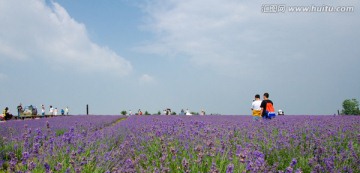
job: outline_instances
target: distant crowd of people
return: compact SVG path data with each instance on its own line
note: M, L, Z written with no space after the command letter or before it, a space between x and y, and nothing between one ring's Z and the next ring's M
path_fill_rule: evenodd
M265 119L273 119L276 115L273 103L269 98L269 93L263 93L263 100L261 100L260 95L256 94L251 107L253 119L257 122L260 118ZM69 108L67 107L61 109L59 114L58 108L54 107L50 104L48 114L46 114L45 105L41 104L41 116L45 117L46 116L69 115ZM38 115L36 107L30 105L24 109L21 103L17 107L17 119L27 116L36 116ZM0 116L0 121L4 121L12 119L14 116L10 112L9 108L5 107ZM181 109L179 115L186 115L190 116L194 114L187 109ZM176 113L172 112L170 108L163 109L163 115L176 115ZM135 115L144 115L140 108ZM206 115L205 111L202 109L199 115ZM282 115L285 113L280 109L278 115ZM131 109L127 115L133 115Z
M50 104L49 113L48 115L52 115L55 116L59 115L58 110L59 109L55 107L55 108L51 105ZM60 110L60 114L63 115L69 115L69 108L67 107L65 108ZM41 106L42 114L40 114L44 116L45 114L45 106L43 105Z
M19 119L27 117L32 117L36 116L41 117L50 116L65 115L69 115L69 108L67 107L64 108L59 111L58 108L54 107L51 105L49 106L49 110L47 115L45 105L42 104L41 107L41 116L38 116L38 111L36 107L32 105L28 106L24 108L21 103L17 106L17 116L12 115L8 107L5 107L5 108L0 116L0 121L4 121L9 120L13 118Z
M200 114L192 112L191 113L189 109L183 110L185 109L181 109L180 113L178 114L181 115L186 115L190 116L195 114L200 115L204 115L206 114L204 110L202 109L200 113ZM177 114L170 109L171 108L167 108L163 110L163 112L162 114L159 110L158 114L165 115L175 115ZM133 114L131 110L130 109L127 114L126 112L125 111L124 116L125 114L126 113L127 116L136 115L143 115L143 113L140 108L137 112L138 113Z

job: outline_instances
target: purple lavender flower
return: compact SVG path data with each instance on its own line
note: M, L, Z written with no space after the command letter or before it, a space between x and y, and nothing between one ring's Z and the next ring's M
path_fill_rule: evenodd
M353 170L347 166L344 166L343 168L343 172L349 173L353 173Z
M332 156L328 158L326 158L325 157L324 162L326 166L327 171L332 172L333 172L334 168L334 162L335 158L336 157Z
M33 171L31 170L35 169L36 165L32 160L29 164L28 169L29 171Z
M58 162L58 163L55 167L55 169L56 171L60 171L62 168L62 163Z
M35 143L33 146L33 153L35 154L39 154L40 144L39 143Z
M233 173L234 166L231 162L227 167L226 172L227 173Z
M65 172L66 173L70 173L71 171L70 167L69 169L68 167Z
M27 160L30 158L30 154L27 152L23 152L22 155L22 164L25 165Z
M285 173L292 173L293 172L293 168L291 167L287 167L285 171Z
M299 168L294 172L297 173L303 173L301 169Z
M49 129L50 129L50 124L47 120L46 122L46 128Z
M49 172L50 170L50 165L46 162L45 161L44 165L46 172Z
M297 159L295 158L293 158L291 162L290 167L294 168L293 167L297 164Z
M9 163L10 167L11 172L12 171L15 171L16 163L17 165L18 160L14 153L12 152L10 152L9 155L11 159Z
M182 161L182 165L185 170L189 168L189 164L185 157L184 157Z
M219 170L217 168L216 163L212 162L211 168L210 169L210 173L219 173Z

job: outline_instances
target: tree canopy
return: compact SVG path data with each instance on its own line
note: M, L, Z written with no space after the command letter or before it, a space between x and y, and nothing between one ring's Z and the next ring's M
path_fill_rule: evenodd
M348 99L344 100L342 105L343 107L342 114L345 115L360 115L359 104L359 103L356 99L352 98L354 99Z

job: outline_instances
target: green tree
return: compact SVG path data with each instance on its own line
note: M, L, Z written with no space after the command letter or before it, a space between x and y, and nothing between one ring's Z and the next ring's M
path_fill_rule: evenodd
M128 112L124 110L122 111L121 112L122 115L126 115L127 113Z
M343 108L342 113L344 115L360 115L359 104L359 103L356 99L352 98L354 99L348 99L344 100L342 106L343 104Z
M151 114L147 111L145 111L145 115L149 115Z

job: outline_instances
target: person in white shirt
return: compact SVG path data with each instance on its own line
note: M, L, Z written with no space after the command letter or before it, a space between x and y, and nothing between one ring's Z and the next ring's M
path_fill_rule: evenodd
M41 108L42 116L45 116L45 107L42 103Z
M54 115L56 116L58 113L58 109L56 107L54 110Z
M260 106L262 101L260 99L260 95L258 94L255 95L255 99L252 103L252 106L251 107L253 119L256 121L260 118L258 117L261 117L261 108Z
M189 110L188 108L186 111L186 115L191 116L192 115Z
M65 115L69 115L69 108L67 106L65 109Z
M54 115L54 109L50 104L49 115L52 116Z

